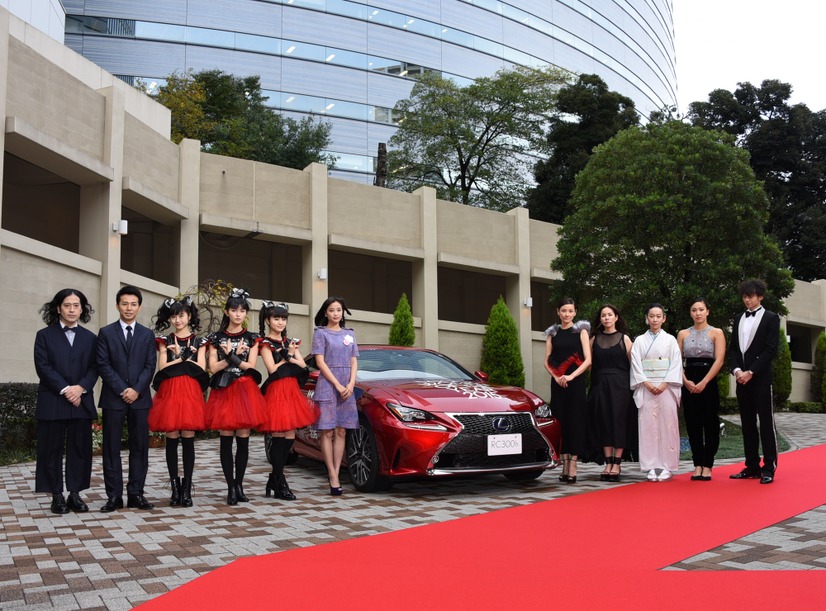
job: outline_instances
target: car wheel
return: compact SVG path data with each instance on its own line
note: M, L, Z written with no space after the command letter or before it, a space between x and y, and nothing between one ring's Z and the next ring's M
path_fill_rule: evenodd
M351 482L357 490L364 492L371 492L388 488L390 484L389 478L380 475L379 471L380 467L377 446L374 433L369 423L364 420L360 420L358 429L348 430L346 441L346 452L349 477Z
M522 471L508 472L504 474L506 478L512 481L530 481L539 478L543 473L545 469L536 469L534 470L528 470Z

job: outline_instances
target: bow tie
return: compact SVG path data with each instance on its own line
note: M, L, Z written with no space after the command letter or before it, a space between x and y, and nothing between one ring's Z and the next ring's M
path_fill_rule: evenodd
M75 332L75 327L71 327L65 326L63 327L63 331L67 333L70 332Z
M749 317L756 316L756 314L763 308L758 308L757 310L751 311L746 311L745 313L745 317Z

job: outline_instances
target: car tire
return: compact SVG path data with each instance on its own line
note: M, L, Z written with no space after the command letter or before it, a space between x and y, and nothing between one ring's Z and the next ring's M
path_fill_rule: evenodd
M504 473L504 475L508 480L515 481L530 481L539 478L544 473L544 469L536 469L532 470L518 471Z
M385 476L380 475L380 466L378 450L374 432L367 419L361 418L358 429L348 430L346 438L346 453L349 478L354 487L361 492L373 492L389 488L391 484L390 479Z

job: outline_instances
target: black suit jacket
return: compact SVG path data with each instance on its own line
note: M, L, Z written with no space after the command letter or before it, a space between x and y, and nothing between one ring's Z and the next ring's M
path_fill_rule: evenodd
M96 366L96 339L94 333L78 325L72 345L59 322L39 330L36 335L34 349L34 361L37 374L40 380L38 388L35 418L39 420L92 419L97 417L94 401L93 390L98 377ZM79 407L74 407L60 392L64 387L79 385L87 391L82 397Z
M134 327L131 352L127 352L125 339L120 320L102 328L98 334L96 352L97 367L103 383L99 404L101 408L124 410L128 407L148 410L152 404L150 385L156 366L156 351L154 334L145 326L135 323ZM123 391L130 387L139 393L138 399L129 406L120 396Z
M739 328L744 316L743 312L735 320L729 351L730 368L732 372L738 368L744 371L752 371L753 375L751 383L771 385L772 381L772 369L771 364L778 347L780 324L780 319L778 314L765 310L759 324L755 330L752 342L744 352L741 348Z

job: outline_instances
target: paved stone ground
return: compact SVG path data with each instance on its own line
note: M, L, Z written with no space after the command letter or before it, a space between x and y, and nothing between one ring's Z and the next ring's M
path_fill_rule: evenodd
M151 450L147 495L158 507L152 511L123 510L101 515L103 482L99 457L95 460L91 492L84 496L92 510L86 514L51 515L48 496L32 493L34 463L0 467L0 609L128 609L237 558L369 535L592 491L612 484L598 482L599 466L581 465L577 485L559 484L553 471L531 483L516 484L497 476L457 480L426 480L396 485L391 492L367 495L357 493L345 485L345 496L330 498L322 466L303 459L289 469L290 484L300 500L287 502L264 498L263 490L269 468L264 459L262 438L254 438L245 489L252 502L228 508L218 460L217 440L199 442L192 509L166 507L164 450ZM826 507L822 507L668 567L673 570L826 569ZM778 426L796 448L826 443L826 415L778 414ZM625 484L645 479L633 463L625 463Z

